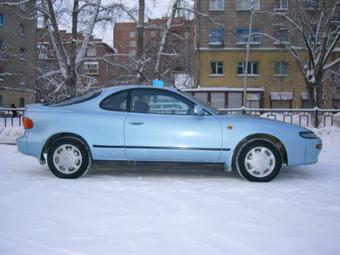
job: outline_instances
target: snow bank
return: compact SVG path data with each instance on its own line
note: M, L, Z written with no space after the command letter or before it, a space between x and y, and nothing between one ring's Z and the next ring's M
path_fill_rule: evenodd
M276 179L269 183L252 183L241 180L236 174L209 169L166 170L152 171L148 168L126 167L106 169L93 169L85 177L75 180L64 180L56 178L44 167L40 166L37 160L20 154L14 146L0 144L0 254L13 255L25 255L48 254L54 255L115 254L147 254L206 255L246 254L253 255L320 254L335 255L340 254L340 176L339 159L340 131L335 127L325 127L317 130L324 144L319 163L315 165L283 169Z

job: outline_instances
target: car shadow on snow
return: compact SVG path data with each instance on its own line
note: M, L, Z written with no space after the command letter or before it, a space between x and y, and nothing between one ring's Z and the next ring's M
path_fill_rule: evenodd
M141 177L146 178L161 178L165 177L172 178L206 178L238 180L243 181L237 172L238 171L225 172L223 166L217 165L200 165L196 164L192 165L190 164L180 165L176 164L148 165L138 165L116 164L104 166L93 166L83 178L88 178L88 179L108 176L112 177L137 178ZM295 167L289 167L283 166L282 169L278 175L272 182L282 182L294 180L309 180L318 179L320 176L307 166ZM46 165L38 171L32 171L31 174L41 177L53 177L53 174L48 169Z

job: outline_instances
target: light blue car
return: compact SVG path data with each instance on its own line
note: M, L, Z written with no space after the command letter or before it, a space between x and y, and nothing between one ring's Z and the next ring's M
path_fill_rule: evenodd
M316 163L322 146L321 140L310 130L281 122L243 115L223 115L217 110L201 102L197 99L174 88L161 88L146 86L117 86L96 91L83 96L68 99L56 104L46 105L38 104L28 105L23 118L25 134L17 140L18 149L21 153L36 157L42 164L47 163L52 173L61 178L76 178L85 174L92 164L112 162L173 162L210 163L223 164L226 171L237 170L242 177L250 181L265 182L272 180L280 171L282 164L292 166Z

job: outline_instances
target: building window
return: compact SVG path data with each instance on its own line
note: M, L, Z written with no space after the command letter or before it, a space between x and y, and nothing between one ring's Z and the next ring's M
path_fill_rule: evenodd
M224 30L223 28L220 28L216 29L210 29L209 32L209 44L212 46L216 46L223 45L224 43Z
M96 55L96 48L94 47L89 47L87 50L87 56L91 57L95 57Z
M275 62L275 75L278 76L287 76L288 74L288 62L284 61L279 61Z
M223 66L223 62L211 62L211 70L210 75L223 75L224 73Z
M136 31L130 31L129 34L130 37L136 37Z
M220 11L222 10L223 12L224 8L224 0L210 0L209 5L209 10L212 11Z
M20 97L20 104L19 102L20 107L25 107L25 98L24 97Z
M311 108L311 104L309 96L307 92L302 92L301 95L301 108L305 109L309 109Z
M194 93L194 97L195 97L201 101L205 103L208 103L208 93L206 92L196 92Z
M24 37L25 35L26 37L26 33L24 24L20 24L20 35Z
M284 11L288 10L288 0L276 0L275 7L275 11Z
M186 40L190 39L190 37L191 33L187 31L184 33L184 37Z
M154 37L152 38L157 37L157 32L155 31L151 31L150 33L151 37Z
M96 62L84 62L84 73L87 74L99 74L99 64L96 60Z
M26 3L25 1L24 3L20 3L19 7L22 11L26 11L26 6L27 8Z
M247 44L248 40L249 29L239 28L241 29L237 29L236 33L237 35L237 44ZM260 37L257 33L261 32L258 30L260 29L252 29L251 32L250 40L250 44L260 44Z
M316 25L312 25L309 33L309 41L314 44L319 44L320 42L320 38L319 33L321 32L317 33L317 27Z
M1 28L4 24L4 16L1 12L0 14L0 26Z
M288 109L292 107L293 93L294 92L271 92L270 94L271 104L271 108L283 108Z
M243 100L243 93L235 92L229 92L228 95L228 108L240 108L242 106Z
M26 84L26 77L25 73L21 73L20 76L20 84L21 86L25 86Z
M25 49L23 48L19 48L19 57L20 61L25 61L26 57L25 59Z
M261 94L262 93L247 93L246 96L246 106L244 107L249 108L256 108L256 109L260 108Z
M3 105L3 97L4 96L0 95L0 107L4 106Z
M277 41L274 42L274 44L279 44L283 43L284 44L288 43L288 29L284 27L278 27L274 28L274 37Z
M136 56L136 50L132 50L134 49L130 50L129 51L128 55L132 56Z
M210 94L211 100L210 98L211 102L211 105L218 109L225 108L225 92L211 92Z
M37 46L38 58L40 60L48 59L48 52L47 47L42 44L43 43L39 43Z
M305 8L308 9L314 9L319 8L319 0L305 0Z
M85 84L83 85L90 86L94 85L97 81L97 79L93 77L85 77L84 81L85 79Z
M132 41L130 41L129 44L130 47L136 47L136 41L134 40Z
M247 74L249 75L258 76L259 74L259 62L255 62L249 61L251 62L248 62ZM246 69L245 71L246 62L239 62L237 66L237 74L241 76L245 75Z
M260 0L236 0L236 9L239 11L248 11L253 9L254 10L259 10L260 8Z

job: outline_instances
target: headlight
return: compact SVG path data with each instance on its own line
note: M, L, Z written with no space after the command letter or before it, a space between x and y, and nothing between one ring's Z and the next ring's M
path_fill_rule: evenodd
M303 132L299 132L299 134L302 138L309 139L314 139L318 138L316 134L314 132L310 131L301 131Z

